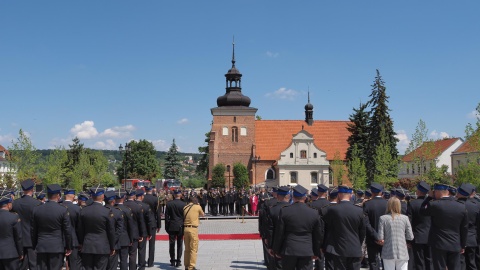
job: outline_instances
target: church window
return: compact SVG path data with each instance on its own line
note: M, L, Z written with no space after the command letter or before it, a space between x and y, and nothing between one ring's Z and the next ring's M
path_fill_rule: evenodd
M311 184L318 184L318 173L316 172L311 172Z
M301 150L300 153L300 158L302 159L306 159L307 157L307 151L305 150Z
M290 158L293 158L293 153L290 153Z
M291 172L290 173L290 183L297 183L297 172L293 171Z
M245 127L241 127L240 131L240 135L243 136L247 136L247 128Z
M268 169L266 177L267 180L271 179L275 179L275 173L273 169L271 168L269 169Z
M314 153L313 157L314 155L314 158L317 158L317 153Z
M234 126L233 128L232 126L232 142L238 142L238 127Z
M228 127L223 127L222 132L222 133L224 136L228 136Z
M234 116L233 121L235 124L236 122L236 116Z

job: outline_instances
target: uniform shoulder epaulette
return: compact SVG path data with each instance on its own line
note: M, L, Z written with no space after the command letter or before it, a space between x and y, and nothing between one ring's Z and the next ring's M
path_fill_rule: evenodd
M326 205L325 205L322 207L320 208L322 209L326 208L334 204L330 203Z
M464 205L466 204L466 201L462 200L455 200L455 201Z

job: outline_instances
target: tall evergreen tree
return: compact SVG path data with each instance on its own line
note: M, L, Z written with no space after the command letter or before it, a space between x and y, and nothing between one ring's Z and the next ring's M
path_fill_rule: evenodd
M346 159L349 161L353 160L354 157L358 157L364 161L366 157L366 152L368 141L368 136L369 112L366 111L367 107L367 104L360 104L358 109L354 108L354 113L348 119L352 122L348 124L347 129L351 134L347 140L349 144L346 155ZM353 150L356 146L357 150L357 154L353 156Z
M181 172L181 161L178 155L178 150L174 139L171 146L168 151L165 158L164 171L164 175L165 179L179 179Z
M366 155L367 178L369 182L374 181L375 175L378 171L377 164L375 164L379 161L378 154L380 153L384 154L386 148L388 151L388 160L391 164L387 166L389 169L383 172L388 174L387 177L397 177L396 172L398 170L393 168L398 165L398 152L396 146L398 140L395 136L396 134L393 128L393 120L390 118L388 104L389 95L387 97L385 84L378 69L373 86L372 84L372 92L369 97L371 98L368 104L371 108L370 115L371 116L369 124L368 133L369 134ZM382 147L381 151L377 150L378 147Z
M205 141L208 145L199 147L198 148L199 153L202 153L202 156L197 167L196 166L196 171L199 175L203 175L207 180L209 176L208 174L209 164L209 146L208 144L210 140L210 132L209 132L204 135L206 136Z

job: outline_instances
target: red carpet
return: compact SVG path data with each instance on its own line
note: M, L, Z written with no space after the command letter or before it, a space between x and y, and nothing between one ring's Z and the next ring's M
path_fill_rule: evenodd
M199 237L200 240L253 240L260 239L260 235L257 233L254 233L250 234L200 234ZM165 235L161 234L163 235L157 235L156 238L157 241L168 241L168 235Z

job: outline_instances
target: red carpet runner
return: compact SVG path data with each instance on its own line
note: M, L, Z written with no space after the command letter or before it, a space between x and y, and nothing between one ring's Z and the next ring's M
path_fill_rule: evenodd
M200 234L199 237L200 240L253 240L260 239L260 235L257 233L254 233L250 234ZM156 236L156 240L159 241L168 241L168 235L162 234Z

